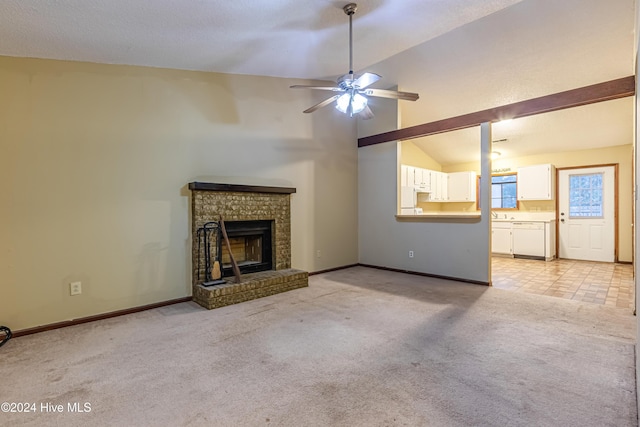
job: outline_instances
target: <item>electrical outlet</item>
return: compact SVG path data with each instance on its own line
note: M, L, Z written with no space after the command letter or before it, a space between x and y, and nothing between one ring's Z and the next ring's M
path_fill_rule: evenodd
M317 250L316 252L316 256L317 258L321 258L321 250Z
M413 258L414 256L414 251L409 251L409 258Z
M69 282L70 294L71 296L78 295L82 293L81 282L71 282L70 284Z

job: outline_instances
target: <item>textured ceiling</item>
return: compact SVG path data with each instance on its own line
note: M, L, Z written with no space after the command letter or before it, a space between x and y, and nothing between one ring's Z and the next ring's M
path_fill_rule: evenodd
M420 92L420 99L414 103L400 103L402 127L430 122L632 75L635 71L635 0L525 0L519 3L398 54L390 60L369 66L367 70L384 76L384 82L399 82L401 90ZM507 126L495 125L493 140L508 138L508 143L496 143L494 149L501 152L503 160L552 152L564 152L610 146L629 145L633 143L634 97L594 104L515 120ZM478 129L441 134L415 141L420 148L443 165L477 161L479 157L479 133Z
M492 149L500 153L499 160L557 152L591 149L631 144L633 140L633 115L634 97L628 97L620 99L521 118L493 124ZM480 161L480 127L471 128L410 140L442 166Z
M348 73L348 18L341 9L349 1L317 0L219 0L197 1L152 0L1 0L0 5L0 55L70 60L256 75L305 78L328 78ZM362 0L354 17L354 68L360 69L516 3L521 0Z
M402 128L635 74L634 73L634 32L635 0L360 0L354 20L354 69L375 72L385 77L377 86L384 89L397 84L401 90L421 93L416 103L401 102ZM58 59L306 79L334 79L348 71L348 18L341 9L348 1L322 0L195 0L0 0L0 55ZM555 151L566 151L632 143L633 135L633 102L631 98L517 120L509 130L496 127L494 139L508 138L508 143L495 144L503 159ZM477 133L473 129L413 141L443 165L473 161L479 157ZM376 112L376 98L369 103ZM328 114L326 108L313 114Z

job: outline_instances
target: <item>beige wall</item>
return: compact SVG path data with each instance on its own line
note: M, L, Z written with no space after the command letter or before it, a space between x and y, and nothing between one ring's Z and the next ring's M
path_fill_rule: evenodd
M357 167L356 128L353 121L329 108L309 115L301 111L320 100L311 92L289 90L292 80L134 67L0 57L0 223L0 322L16 330L177 298L190 295L189 181L201 181L297 187L292 199L292 266L311 272L357 262ZM83 294L69 297L68 282L82 281Z
M442 171L442 166L425 152L414 144L411 140L401 141L401 164L402 164L438 171Z
M558 168L588 165L611 164L615 163L619 164L618 175L618 196L619 203L618 210L619 230L618 234L619 256L619 261L632 262L632 206L633 202L632 185L632 167L633 145L622 145L608 148L552 153L508 159L499 159L493 161L492 169L506 169L516 172L518 167L530 165L550 163ZM555 201L529 201L519 203L519 210L532 212L549 211L555 211ZM475 162L448 166L442 169L449 172L472 170L479 173L479 164Z

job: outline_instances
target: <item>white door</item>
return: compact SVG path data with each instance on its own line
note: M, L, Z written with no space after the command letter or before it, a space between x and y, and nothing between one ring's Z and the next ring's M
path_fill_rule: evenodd
M610 166L559 170L558 200L559 244L559 257L573 259L593 261L614 262L615 232L615 168Z

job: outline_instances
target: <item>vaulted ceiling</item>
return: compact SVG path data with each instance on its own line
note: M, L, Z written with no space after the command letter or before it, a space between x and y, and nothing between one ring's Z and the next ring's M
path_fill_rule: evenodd
M348 73L348 18L341 8L349 1L321 0L218 0L196 1L154 0L2 0L0 4L0 55L46 58L255 75L304 78L324 78ZM516 3L521 0L361 0L354 18L355 67L362 68Z
M360 0L353 22L354 69L380 73L384 78L374 86L385 89L398 84L400 89L420 93L420 100L414 103L400 102L403 127L442 119L632 75L635 62L635 0ZM184 2L171 0L4 0L0 2L0 55L122 64L292 78L332 80L348 71L348 18L342 9L349 1L321 0L216 0ZM513 156L535 154L556 149L564 151L610 145L630 144L633 139L633 102L627 99L519 120L519 130L496 130L496 139L510 139L503 151ZM476 137L466 140L460 131L452 148L450 134L414 141L443 165L475 160L479 155L475 148ZM312 114L328 114L321 110Z

